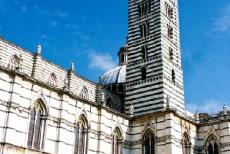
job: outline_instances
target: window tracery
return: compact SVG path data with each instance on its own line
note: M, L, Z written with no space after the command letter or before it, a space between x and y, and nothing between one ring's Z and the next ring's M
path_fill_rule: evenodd
M119 128L117 127L116 127L112 135L112 149L111 147L112 151L112 154L122 154L122 134Z
M143 137L142 149L142 153L145 154L155 154L155 136L151 130L146 130L146 131Z
M38 149L38 150L42 148L44 135L45 130L45 126L47 114L46 113L45 108L41 101L40 100L36 102L33 107L30 114L30 119L28 135L27 146L30 148Z
M88 131L89 127L88 126L88 122L85 116L83 115L81 115L76 125L75 132L75 141L74 154L87 154L88 144Z
M217 139L214 135L210 135L207 140L206 143L206 154L219 154L219 145Z
M182 142L182 146L183 154L190 154L191 152L191 145L189 137L187 133L185 132L183 135Z

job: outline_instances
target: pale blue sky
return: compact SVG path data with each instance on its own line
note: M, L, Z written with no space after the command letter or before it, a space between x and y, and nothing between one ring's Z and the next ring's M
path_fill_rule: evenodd
M68 69L70 60L75 60L77 73L91 80L96 81L101 74L117 64L117 51L124 44L127 33L127 0L102 0L98 1L88 0L81 1L77 0L36 0L0 0L0 35L13 42L33 52L34 52L38 43L41 43L43 48L43 56L51 61ZM214 112L222 109L223 104L230 106L230 7L230 0L179 0L180 12L181 41L182 57L184 73L185 93L186 103L190 111L196 110Z

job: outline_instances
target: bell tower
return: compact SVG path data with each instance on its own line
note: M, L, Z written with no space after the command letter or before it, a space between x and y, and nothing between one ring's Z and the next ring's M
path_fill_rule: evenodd
M178 2L177 0L128 0L128 11L128 62L126 76L125 110L128 115L130 108L133 108L134 116L154 113L165 110L168 108L175 109L177 112L184 113L184 100L183 77L181 62L179 31Z

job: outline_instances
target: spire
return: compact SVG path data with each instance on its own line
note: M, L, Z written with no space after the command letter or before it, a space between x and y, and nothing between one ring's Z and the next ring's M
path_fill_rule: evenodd
M75 67L74 62L76 61L71 61L70 71L75 72Z
M42 48L40 44L37 45L37 49L36 53L39 55L41 55Z

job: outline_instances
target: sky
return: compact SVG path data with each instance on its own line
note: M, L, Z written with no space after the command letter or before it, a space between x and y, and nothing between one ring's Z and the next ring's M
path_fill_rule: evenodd
M0 0L0 35L14 43L34 53L38 44L42 44L42 56L50 61L67 69L70 67L70 61L75 61L76 73L93 81L97 82L99 76L108 70L116 66L118 62L117 53L119 48L125 44L127 33L127 0L102 0L98 1L92 0L38 0ZM184 75L185 97L186 107L190 112L216 112L222 109L224 104L230 107L230 8L230 0L200 0L179 0L180 27L181 43L182 59Z

